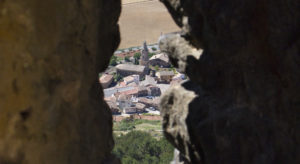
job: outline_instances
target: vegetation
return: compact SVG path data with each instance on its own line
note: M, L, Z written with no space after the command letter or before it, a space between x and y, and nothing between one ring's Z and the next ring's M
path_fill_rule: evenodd
M150 48L154 51L156 51L158 49L154 47Z
M135 129L135 126L142 124L146 124L144 123L155 125L161 126L161 121L157 120L154 121L150 120L134 119L125 119L119 122L114 124L114 130L119 131L123 131Z
M159 71L159 66L157 64L155 67L155 71Z
M139 61L141 54L142 53L137 52L139 53L135 53L133 57L134 57L135 61L135 63L133 64L139 65Z
M150 58L156 54L154 53L150 53L148 54L149 58Z
M172 64L170 69L169 67L169 71L173 71L175 73L173 74L177 74L177 72L173 65Z
M135 127L136 123L132 120L125 119L121 121L122 122L116 123L114 125L114 130L119 131L126 131L135 129Z
M154 116L154 114L148 113L144 113L141 115L148 116Z
M153 137L148 133L139 131L133 131L126 134L127 135L122 135L119 137L115 137L115 146L113 150L113 152L117 157L121 159L123 164L164 164L169 163L172 159L173 155L173 151L174 149L171 144L167 142L165 138L158 140Z
M103 74L104 73L99 73L98 75L99 79Z
M114 81L115 82L117 82L121 80L122 78L122 76L120 74L116 73L113 75Z
M134 58L139 60L141 55L141 54L142 53L138 52L134 54Z
M130 60L128 56L124 56L126 57L124 58L126 62L130 62Z
M114 66L118 65L117 64L117 57L113 55L110 60L109 65Z
M139 59L138 61L135 57L134 63L135 65L139 65Z

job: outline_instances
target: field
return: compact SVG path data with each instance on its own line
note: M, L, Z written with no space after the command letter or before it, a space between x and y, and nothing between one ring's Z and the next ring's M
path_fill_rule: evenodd
M114 122L114 128L113 126L114 134L116 134L118 136L121 134L126 134L131 131L135 130L142 131L146 132L150 134L154 137L156 138L160 138L163 136L162 132L162 128L161 121L153 120L152 121L148 120L136 120L128 121L124 120L120 122Z
M177 31L179 31L179 29L172 19L167 10L163 4L157 0L122 0L122 11L121 16L119 20L121 36L121 41L119 49L137 46L141 46L144 40L149 44L156 43L161 33L167 33Z

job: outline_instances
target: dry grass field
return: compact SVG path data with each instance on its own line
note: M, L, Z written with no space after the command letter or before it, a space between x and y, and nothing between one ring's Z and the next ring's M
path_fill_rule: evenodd
M157 0L122 0L122 11L121 16L119 20L121 36L121 42L119 47L120 49L125 48L136 46L141 46L144 40L149 44L156 43L161 33L167 33L177 31L179 31L179 29L172 19L167 10L163 4Z

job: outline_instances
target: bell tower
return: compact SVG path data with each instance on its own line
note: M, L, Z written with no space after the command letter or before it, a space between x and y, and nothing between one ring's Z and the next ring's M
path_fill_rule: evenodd
M149 58L148 53L149 55L149 52L146 41L144 41L143 48L141 55L140 62L139 60L140 65L147 66L148 66Z

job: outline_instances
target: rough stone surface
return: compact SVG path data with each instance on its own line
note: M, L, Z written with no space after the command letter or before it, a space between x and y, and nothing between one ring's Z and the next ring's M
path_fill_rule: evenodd
M166 6L172 15L176 23L182 28L183 32L178 34L171 34L161 37L160 49L169 54L172 62L185 72L191 80L179 86L174 87L165 94L161 102L164 132L167 138L180 152L180 160L185 163L264 164L300 163L300 133L299 129L300 89L300 0L278 0L274 1L260 0L225 1L217 0L161 0ZM204 52L199 56L200 49Z
M102 88L97 81L98 72L103 71L106 67L110 57L119 44L119 29L117 23L120 12L120 0L92 0L88 1L80 0L63 1L59 0L0 0L0 107L0 164L85 164L114 163L119 162L110 154L113 147L112 130L112 120L110 111L103 100Z

